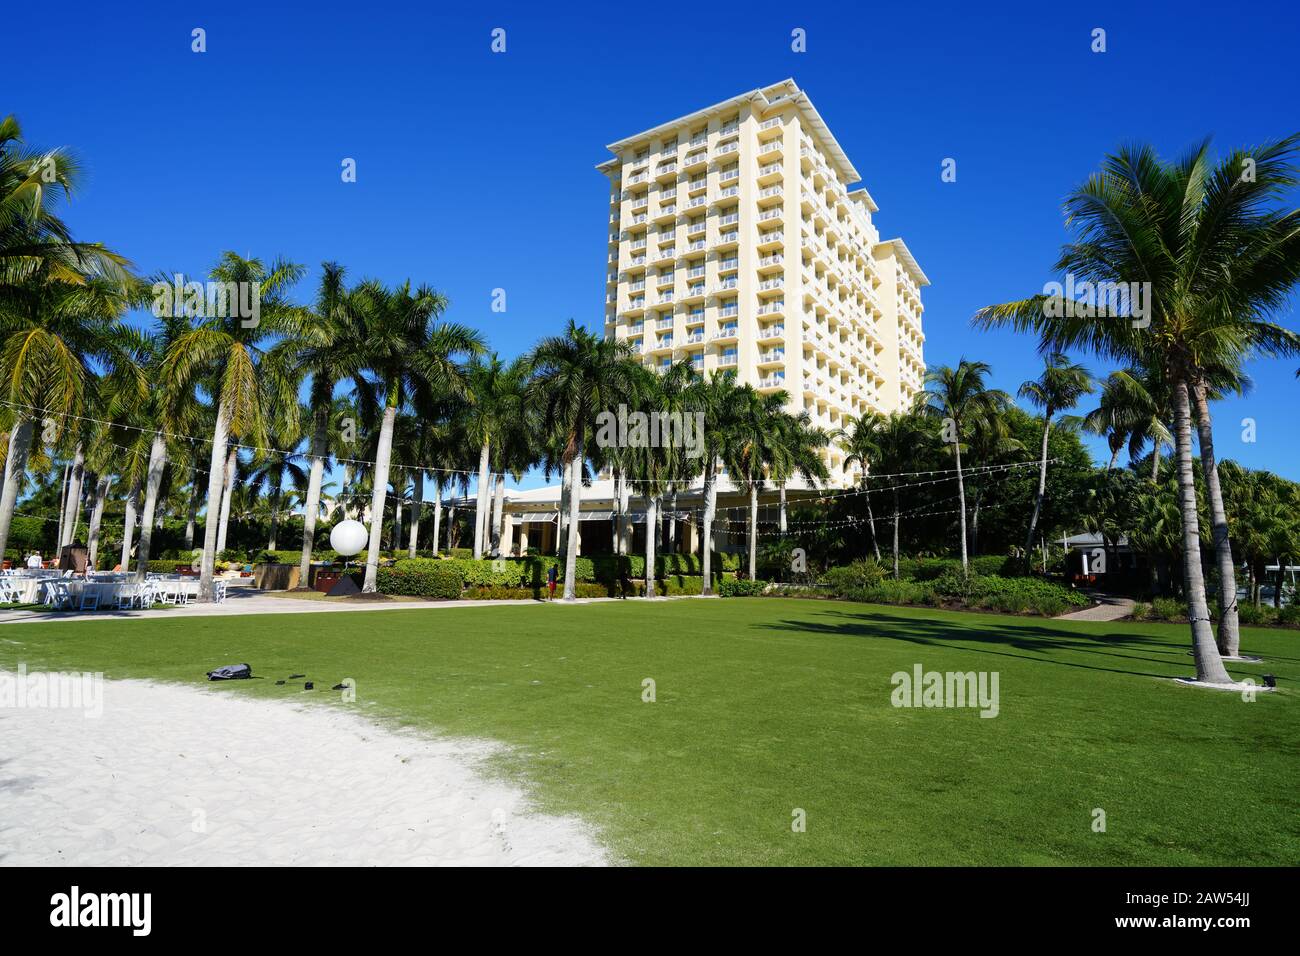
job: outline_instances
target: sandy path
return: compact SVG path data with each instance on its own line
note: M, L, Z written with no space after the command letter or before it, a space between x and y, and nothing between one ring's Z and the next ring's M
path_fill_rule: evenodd
M585 865L606 863L605 853L581 821L529 813L523 791L480 774L475 766L494 749L491 744L431 738L389 730L339 708L242 699L219 691L137 681L104 681L102 717L88 719L80 710L0 709L0 865L196 865Z

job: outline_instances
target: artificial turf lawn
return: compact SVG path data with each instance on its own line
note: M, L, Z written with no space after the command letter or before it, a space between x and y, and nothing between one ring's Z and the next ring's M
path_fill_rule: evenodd
M108 678L153 678L199 684L215 665L248 661L258 679L214 686L215 692L303 700L301 681L278 688L273 680L301 672L317 682L313 698L425 728L512 744L499 769L528 784L544 810L582 814L623 861L652 864L1286 864L1299 863L1300 641L1291 631L1246 630L1242 650L1265 657L1265 664L1230 666L1238 677L1276 673L1282 690L1247 704L1236 694L1186 688L1164 679L1193 671L1186 626L1065 622L791 599L638 602L8 625L0 627L0 667L103 671ZM1001 713L987 720L975 710L894 708L890 676L919 664L936 671L998 671ZM345 704L326 688L349 676L357 681L357 703ZM642 702L644 678L656 681L656 703ZM1093 832L1094 807L1106 811L1106 833ZM806 812L806 832L791 831L795 808Z

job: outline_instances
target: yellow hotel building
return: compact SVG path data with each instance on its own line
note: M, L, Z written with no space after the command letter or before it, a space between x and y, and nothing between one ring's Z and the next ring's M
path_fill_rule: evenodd
M734 370L739 380L761 390L786 390L792 411L807 410L815 426L830 430L844 427L867 410L886 412L908 406L921 387L924 370L921 290L929 281L901 238L882 240L873 220L877 207L854 168L805 92L792 79L734 97L608 145L613 157L596 167L610 179L605 335L627 341L652 368L687 359L700 371ZM831 446L825 454L835 484L853 483L857 473L844 471L841 451Z

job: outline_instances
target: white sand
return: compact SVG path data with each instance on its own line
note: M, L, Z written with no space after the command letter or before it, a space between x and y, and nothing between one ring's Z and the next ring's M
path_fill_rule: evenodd
M105 681L102 717L90 718L75 710L0 709L0 865L596 865L608 862L605 853L581 821L531 813L522 790L485 776L477 766L495 750L492 744L432 738L390 730L338 707L242 699L227 692L137 681Z

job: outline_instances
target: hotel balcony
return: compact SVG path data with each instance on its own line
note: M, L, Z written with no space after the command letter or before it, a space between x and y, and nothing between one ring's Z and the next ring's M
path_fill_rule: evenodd
M735 185L722 188L718 191L713 201L714 205L736 197L739 195L739 185Z
M738 306L732 304L719 308L718 315L720 319L725 319L737 317L739 313Z
M701 344L706 340L702 331L698 331L687 334L682 341L682 344L686 346Z
M783 186L779 185L774 185L760 190L757 197L759 206L764 207L772 206L778 204L783 200L784 192Z
M724 326L714 331L710 337L710 342L715 342L732 341L738 338L738 325Z
M695 302L704 300L706 297L706 288L702 282L688 287L682 301L687 302Z
M736 153L739 151L739 144L735 142L721 144L715 151L715 156L720 157Z
M675 203L670 203L665 205L661 205L654 218L657 223L671 222L675 220L678 212L677 207Z
M785 304L784 300L766 302L758 308L756 314L760 316L784 316L785 312Z
M627 331L628 337L631 338L643 334L644 328L644 322L637 322L637 323L627 325Z
M757 335L757 341L761 342L765 342L784 339L786 332L784 324L774 324L761 327Z
M769 164L771 160L783 156L783 144L779 138L760 147L758 154L764 161L764 165Z
M728 292L735 291L738 287L738 280L733 278L722 280L713 287L712 292L715 296Z
M740 236L738 230L733 230L719 235L713 247L720 251L736 247L739 245L739 240Z
M703 149L686 156L682 164L684 170L689 170L706 165L708 161L708 154L707 149Z
M674 319L670 317L666 318L661 318L656 321L655 326L656 330L663 331L672 330L674 326Z
M673 338L670 334L669 336L662 336L653 343L647 351L651 354L666 352L671 352L673 348Z
M777 276L761 281L758 285L758 292L761 296L767 294L776 294L783 293L784 289L784 278L781 276Z
M720 274L734 272L738 271L739 259L734 257L727 259L718 260L718 269Z
M652 261L659 262L666 260L671 260L675 258L675 248L672 246L666 246L653 254Z
M705 278L706 272L706 267L702 265L690 268L686 272L687 279L701 279Z
M737 182L740 177L740 173L738 169L730 169L720 173L719 180L720 185L724 185Z
M770 186L783 180L783 165L779 162L771 162L759 168L757 180L760 186Z
M760 140L770 139L781 134L783 125L781 117L773 117L759 123L758 134Z
M762 223L784 222L785 216L785 212L781 207L776 207L760 212L757 220Z
M758 358L758 365L784 365L785 361L785 352L784 348L773 348L760 351Z
M740 217L739 212L732 212L719 216L717 221L720 230L724 230L730 226L738 226Z
M784 248L784 232L780 230L765 232L760 232L757 238L756 247L759 251L768 252Z
M686 313L685 318L685 323L688 328L699 325L703 325L705 321L705 311L701 309Z
M642 297L630 301L628 307L623 310L623 314L627 316L639 316L645 312L645 299Z
M686 233L688 237L700 236L707 234L707 221L703 219L699 220L701 221L688 223L686 227Z
M656 170L655 177L658 180L670 180L675 181L678 170L678 165L675 161L662 165Z
M777 389L784 389L786 385L786 379L783 373L776 375L771 375L760 378L757 383L758 390Z
M735 368L738 364L738 356L733 353L719 355L717 364L719 368Z
M759 260L757 267L760 274L770 274L779 271L783 271L784 265L784 255L781 253L775 253Z

